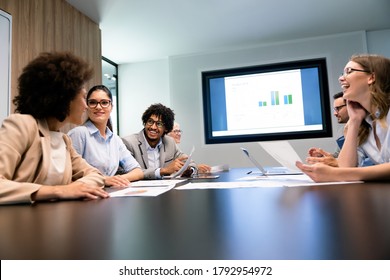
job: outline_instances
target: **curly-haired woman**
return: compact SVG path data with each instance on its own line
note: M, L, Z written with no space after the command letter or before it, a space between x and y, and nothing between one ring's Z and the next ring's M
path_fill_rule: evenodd
M17 111L4 120L0 130L0 204L27 203L44 200L77 199L95 199L108 197L107 193L103 190L104 178L98 170L90 166L73 148L69 137L59 130L66 124L81 124L83 120L83 114L87 107L85 99L86 91L84 86L87 81L91 79L93 71L85 61L69 52L54 52L41 54L27 65L18 79L19 94L13 99Z

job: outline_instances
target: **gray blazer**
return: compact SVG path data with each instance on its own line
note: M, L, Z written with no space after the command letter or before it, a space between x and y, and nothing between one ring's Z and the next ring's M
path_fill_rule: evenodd
M157 179L155 175L155 168L149 168L148 164L147 145L145 138L143 134L145 130L141 130L139 133L133 134L122 138L123 142L134 158L138 161L144 173L144 179ZM166 136L164 135L162 138L162 144L160 148L160 167L165 167L178 157L185 155L179 148L172 137ZM196 165L193 161L189 166L196 167Z

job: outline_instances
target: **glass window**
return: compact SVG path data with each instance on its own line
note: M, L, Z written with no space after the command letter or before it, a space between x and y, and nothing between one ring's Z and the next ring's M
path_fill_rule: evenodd
M118 108L117 104L118 96L118 83L117 64L104 57L102 57L102 82L106 87L110 89L111 92L113 97L113 110L111 114L111 118L113 129L115 134L119 134Z

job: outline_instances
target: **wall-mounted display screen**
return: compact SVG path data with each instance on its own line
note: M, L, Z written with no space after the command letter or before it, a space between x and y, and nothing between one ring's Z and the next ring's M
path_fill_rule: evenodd
M205 138L206 144L293 139L331 137L332 133L329 91L327 74L326 59L322 58L238 68L209 71L202 72L203 110L204 116Z

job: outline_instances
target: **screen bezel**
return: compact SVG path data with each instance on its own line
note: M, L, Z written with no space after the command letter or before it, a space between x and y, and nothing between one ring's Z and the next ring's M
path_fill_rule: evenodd
M201 72L202 86L205 144L214 144L261 141L302 139L317 138L332 137L332 129L328 80L326 58L311 59L253 66L207 71ZM216 136L212 136L212 121L210 83L210 79L253 74L289 70L305 69L306 68L318 68L318 73L319 89L321 109L322 123L323 128L319 130L284 132L256 134L242 135Z

